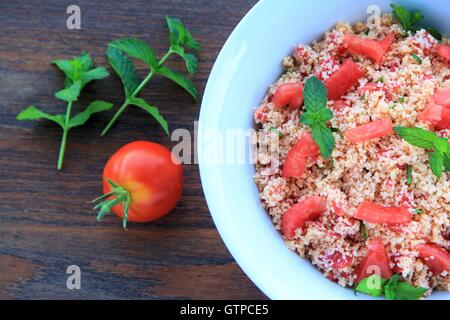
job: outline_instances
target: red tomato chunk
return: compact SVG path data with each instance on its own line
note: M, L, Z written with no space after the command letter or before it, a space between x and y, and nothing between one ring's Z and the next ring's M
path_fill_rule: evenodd
M287 83L279 86L274 95L272 99L272 103L274 104L276 108L280 109L285 106L289 106L291 108L296 109L300 109L303 104L303 85L296 83Z
M418 247L420 257L423 261L428 267L433 274L438 275L445 271L450 272L450 254L446 250L435 245L425 244Z
M380 65L385 55L388 51L390 47L395 40L395 35L390 35L381 40L372 40L364 38L349 34L344 35L344 41L347 46L350 53L363 55L369 58Z
M356 209L356 213L354 214L354 218L360 220L376 224L386 224L393 225L397 224L400 225L409 224L411 221L411 215L406 207L386 207L373 203L374 202L365 201Z
M448 44L446 45L439 45L437 48L437 54L441 57L447 60L448 61L450 61L450 45Z
M368 250L366 255L355 271L357 275L356 283L360 282L364 279L374 274L377 274L386 280L391 278L392 272L390 266L390 260L386 252L386 249L381 239L376 238L369 242L368 246Z
M307 163L308 159L313 159L318 157L320 151L319 148L313 139L309 132L304 134L297 143L290 151L287 156L285 160L283 171L283 177L288 178L300 178L305 172L307 168Z
M328 96L330 100L338 100L348 92L351 88L357 84L358 80L362 78L365 74L358 64L350 60L345 61L340 69L331 76L325 83L325 85L328 91Z
M393 127L391 119L381 119L383 120L378 120L349 130L344 134L346 139L353 143L360 143L368 141L374 139L383 137L393 133Z
M287 212L285 212L282 218L282 230L284 235L287 239L291 239L295 237L295 233L298 228L304 227L307 221L312 221L318 218L327 210L326 203L326 199L317 196L310 198L299 203L290 208Z

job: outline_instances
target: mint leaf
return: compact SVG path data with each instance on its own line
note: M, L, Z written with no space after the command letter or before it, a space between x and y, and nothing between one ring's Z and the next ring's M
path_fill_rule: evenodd
M439 179L442 177L443 172L444 160L444 156L441 152L437 151L430 154L430 167L435 176Z
M318 116L321 122L326 122L332 120L334 116L333 111L329 109L323 109L318 112Z
M165 119L159 112L159 110L155 107L148 104L145 100L138 98L134 98L130 100L130 104L137 106L145 110L146 111L155 118L156 121L160 124L164 131L167 135L170 135L167 121Z
M159 62L155 54L148 44L138 39L132 38L125 38L114 41L110 43L110 47L117 49L136 59L140 60L147 64L153 71L157 70L159 67Z
M393 10L394 15L400 23L405 31L414 31L414 30L413 26L420 21L423 20L424 16L418 11L412 12L412 13L408 11L405 7L396 5L395 4L391 4L391 6Z
M424 288L416 287L411 286L408 282L399 282L399 275L393 275L390 280L386 283L384 288L386 300L419 300L428 290Z
M439 138L435 141L434 145L435 149L440 152L446 154L444 153L448 153L450 150L449 140L446 138Z
M85 124L93 114L109 110L113 107L113 104L102 101L94 101L82 112L78 114L71 119L69 123L69 128L72 128L81 126Z
M66 76L66 88L68 88L76 82L81 82L81 87L83 87L90 82L94 80L100 80L109 76L109 74L106 69L101 67L93 69L94 67L93 62L88 53L82 53L80 56L76 57L71 60L57 60L53 62L59 69L63 71Z
M444 168L445 172L450 172L450 153L449 155L448 153L444 155Z
M320 149L322 155L324 159L328 159L331 155L335 146L335 139L333 134L330 128L329 128L324 124L319 124L311 127L311 133L314 140L318 145Z
M398 135L409 143L420 148L429 149L433 148L436 142L440 138L434 133L421 128L413 127L415 128L399 127L394 127L394 129Z
M374 297L379 297L383 295L384 289L384 285L388 281L377 275L373 275L369 277L362 280L358 285L355 290L358 292L364 293Z
M384 287L385 297L388 300L396 300L396 294L395 290L398 284L399 280L399 276L396 274L394 275L393 275L385 285Z
M183 24L180 19L172 18L166 15L166 21L169 29L170 35L170 39L171 47L176 48L174 47L178 47L187 48L196 51L200 50L200 44L195 40L190 32Z
M26 109L20 112L18 116L17 115L17 120L22 121L26 121L41 120L43 119L51 121L57 124L63 128L65 124L65 116L63 115L58 115L54 116L46 113L33 106L31 106Z
M76 81L69 87L55 93L55 97L61 100L68 102L73 102L77 100L81 92L82 86L81 81Z
M311 127L312 126L314 126L320 123L320 116L319 114L315 112L308 111L301 115L300 119L301 123L302 123Z
M395 289L395 292L396 300L418 300L429 290L425 288L411 286L409 283L405 282L400 282Z
M196 88L194 84L182 74L163 66L158 69L157 73L175 82L176 83L188 92L194 99L196 102L198 99L198 93Z
M320 111L321 109L325 109L328 99L328 93L326 88L324 84L320 80L315 77L310 77L306 82L304 88L303 94L306 108L307 111L316 112Z
M120 78L123 84L126 96L130 97L139 85L139 80L136 71L135 67L128 57L127 57L120 51L112 47L109 47L107 53L108 61L117 74Z
M83 73L81 77L82 86L84 86L90 82L96 80L101 80L109 76L109 75L108 71L104 68L103 67L99 67L99 68L92 69Z

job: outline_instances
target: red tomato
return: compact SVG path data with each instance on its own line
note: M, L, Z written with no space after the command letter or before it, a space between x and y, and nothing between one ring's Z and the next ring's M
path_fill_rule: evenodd
M287 83L279 86L274 95L272 99L272 103L279 109L287 105L294 109L299 109L303 104L303 85L298 83Z
M450 61L450 44L446 44L448 45L439 45L437 48L437 54L441 57L447 60L448 61Z
M97 207L102 208L98 217L100 221L110 210L123 219L124 228L127 221L136 222L149 222L162 217L174 209L181 196L183 187L183 172L182 165L173 161L171 152L162 146L151 142L139 141L125 145L111 157L104 168L103 177L103 187L106 200ZM128 203L128 217L124 216L124 212ZM109 182L110 180L114 185L113 187Z
M446 108L434 102L431 102L419 116L419 120L420 119L424 121L428 121L435 125L439 130L446 129L450 129L450 108Z
M436 93L435 93L433 97L433 101L437 104L447 108L450 108L450 88L441 88L443 89L438 89Z
M288 178L299 178L303 175L307 168L307 160L310 158L318 157L320 151L319 148L313 139L309 132L304 134L297 143L290 151L286 157L283 169L283 177Z
M288 239L291 239L295 237L295 233L297 229L303 227L307 221L311 221L316 219L320 217L322 213L327 210L326 205L326 199L316 196L303 201L295 205L285 212L282 218L282 228L284 236Z
M435 245L425 244L418 247L420 257L423 261L428 267L433 274L438 275L445 271L450 272L450 254L446 250Z
M411 215L406 207L387 207L376 204L368 201L364 201L361 205L359 205L353 217L356 219L369 222L370 223L379 224L402 225L407 224L411 222Z
M359 143L368 141L373 139L380 138L393 133L393 127L391 119L383 119L381 120L373 121L373 122L348 130L344 135L346 139L353 143Z
M349 34L344 35L344 42L348 47L348 51L351 53L364 55L379 64L381 64L383 58L389 49L392 44L395 40L395 35L390 35L381 40L372 40L364 38Z
M386 252L386 249L381 239L376 238L369 242L367 255L356 269L355 272L357 275L356 283L360 282L364 279L376 273L383 278L387 280L391 278L392 274L390 267L390 260Z
M357 84L358 80L364 76L364 72L362 70L359 65L350 60L346 60L338 71L334 73L331 77L326 80L325 85L328 91L328 96L330 100L338 100L348 92L353 86Z

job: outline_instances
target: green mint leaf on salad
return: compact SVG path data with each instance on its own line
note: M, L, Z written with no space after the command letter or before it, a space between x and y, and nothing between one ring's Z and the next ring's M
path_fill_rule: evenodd
M55 115L51 115L42 111L35 107L29 107L21 112L17 117L18 121L48 120L57 123L63 130L57 168L62 170L68 135L70 129L84 125L93 114L106 111L112 108L112 104L101 101L96 101L92 103L82 112L71 118L73 106L78 99L84 86L92 81L106 78L109 75L105 68L95 68L91 57L86 53L82 53L81 55L70 60L59 60L52 62L66 75L65 84L65 88L55 93L56 98L67 103L65 114Z
M419 287L415 287L411 285L407 282L401 281L399 275L395 274L388 280L385 279L377 275L373 275L369 277L364 279L359 283L355 289L355 291L367 294L371 296L378 297L382 296L384 294L386 300L419 300L429 289Z
M379 297L383 295L384 291L384 285L388 281L377 275L373 275L369 277L362 280L357 286L355 290L358 292L364 293L374 297Z
M428 131L424 129L415 127L411 128L403 127L394 127L395 132L403 139L414 146L426 149L430 149L434 147L435 143L439 138L435 133Z
M444 164L444 155L440 152L437 151L430 154L430 167L435 176L439 179L441 178L444 170L443 168Z
M406 282L401 282L398 275L394 275L386 284L384 289L385 291L385 296L387 300L419 300L429 289L419 287L415 287Z
M449 160L450 156L450 147L448 139L440 137L433 132L420 128L415 127L411 128L403 127L394 127L394 129L399 136L410 144L420 148L434 150L430 154L430 167L434 175L439 179L441 178L444 172L449 172L450 166Z
M139 95L144 87L151 81L154 76L163 76L174 82L186 91L197 101L198 99L198 92L196 86L184 75L165 66L165 62L174 54L180 56L184 61L188 72L191 76L197 71L198 61L196 54L200 48L199 43L195 40L190 32L182 23L179 19L175 19L170 17L166 17L166 21L169 29L170 41L170 47L163 57L159 59L153 49L145 42L141 40L133 38L125 38L110 42L107 53L109 62L121 80L123 84L125 92L125 100L122 105L117 111L102 132L102 136L106 135L129 105L133 105L141 108L151 115L161 126L165 133L169 135L169 131L167 122L161 115L156 107L139 98ZM149 71L146 77L141 81L137 75L135 66L129 58L133 58L143 62L148 66Z
M400 23L405 32L416 32L422 29L416 25L425 18L420 11L416 11L410 12L407 8L395 4L391 4L392 11L395 17ZM426 31L439 41L442 40L442 34L435 29L431 28L426 28Z
M334 149L336 142L331 128L328 127L327 122L334 118L332 110L327 109L328 93L326 88L322 82L315 77L310 77L305 84L303 94L305 102L306 112L300 117L300 122L310 127L312 137L319 147L322 155L327 160L331 155Z

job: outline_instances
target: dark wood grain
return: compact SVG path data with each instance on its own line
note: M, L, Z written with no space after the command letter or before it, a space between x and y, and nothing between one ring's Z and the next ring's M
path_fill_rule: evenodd
M115 217L110 217L100 224L95 221L95 215L87 202L100 194L102 168L109 156L128 141L144 139L170 146L170 142L155 122L141 111L130 108L106 138L100 138L99 133L113 113L97 115L85 127L70 132L64 171L60 173L55 170L61 131L53 125L46 123L20 123L14 119L19 111L32 103L51 113L62 112L65 108L53 98L53 92L60 88L63 77L49 62L55 59L72 57L85 50L94 57L96 64L106 66L105 51L109 41L124 36L135 36L148 41L160 55L167 47L168 36L164 20L166 14L180 18L187 24L203 46L195 82L202 93L216 56L231 31L257 0L231 0L223 1L189 0L151 1L139 0L77 1L82 11L82 30L70 31L65 27L66 9L73 1L19 1L0 1L0 298L33 299L207 299L256 299L264 297L239 268L223 244L214 226L204 199L197 166L185 166L185 193L176 210L167 217L148 225L131 225L128 231L124 231ZM156 78L141 96L160 108L172 127L192 130L200 108L186 93L165 79ZM90 85L83 95L78 108L97 98L105 99L119 106L123 95L118 77L112 76L107 80ZM66 287L66 267L75 264L82 269L82 290L69 291ZM175 58L169 61L170 65L181 70L182 64Z

